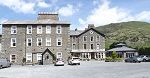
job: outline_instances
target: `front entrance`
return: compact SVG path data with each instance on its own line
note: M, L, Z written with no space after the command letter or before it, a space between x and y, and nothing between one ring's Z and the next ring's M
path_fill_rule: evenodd
M45 65L52 64L56 58L56 56L47 48L42 54L42 64Z
M95 59L95 53L91 53L91 59Z

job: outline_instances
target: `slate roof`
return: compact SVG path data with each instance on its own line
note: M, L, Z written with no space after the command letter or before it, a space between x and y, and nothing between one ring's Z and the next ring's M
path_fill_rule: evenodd
M3 23L4 24L71 24L69 22L65 21L59 21L47 19L43 19L45 20L9 20Z
M80 36L85 33L91 30L92 30L104 37L106 36L102 33L101 33L95 29L94 28L90 28L86 30L79 34L78 36Z
M76 36L83 32L83 30L75 30L77 31L73 30L70 30L70 35L72 36Z
M90 28L86 30L70 30L70 35L73 36L80 36L85 33L89 31L90 30L92 30L96 32L104 37L106 36L93 28Z
M119 52L123 52L121 51L125 52L129 51L133 52L137 50L124 46L120 47L114 48L106 51L110 52L114 51Z

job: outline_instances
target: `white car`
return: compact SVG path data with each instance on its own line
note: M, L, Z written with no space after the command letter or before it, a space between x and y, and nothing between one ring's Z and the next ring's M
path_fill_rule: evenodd
M68 64L71 65L80 65L80 61L79 57L72 57L68 60Z
M11 67L11 64L9 60L5 59L0 59L0 68L9 67Z
M56 61L54 65L55 66L64 66L64 62L62 58L58 58L57 60L56 58Z

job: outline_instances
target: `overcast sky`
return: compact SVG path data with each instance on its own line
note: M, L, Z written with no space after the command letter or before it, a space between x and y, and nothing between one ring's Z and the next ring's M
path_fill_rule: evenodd
M0 0L0 23L1 23L7 20L32 20L36 19L38 12L58 12L61 20L65 20L70 22L71 24L71 29L76 29L74 28L83 29L88 26L86 25L88 24L95 24L95 26L99 26L111 23L121 22L130 21L141 21L150 22L150 0ZM1 33L1 29L0 31Z

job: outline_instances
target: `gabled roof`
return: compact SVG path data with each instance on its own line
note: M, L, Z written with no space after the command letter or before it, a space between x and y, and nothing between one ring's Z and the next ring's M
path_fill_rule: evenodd
M95 29L94 28L90 28L86 30L79 34L78 36L80 36L85 33L91 30L92 30L104 37L106 36Z
M47 48L42 54L42 58L43 56L47 51L52 57L54 61L56 58L56 56Z
M137 50L130 48L129 48L125 46L121 46L123 47L119 47L108 50L106 51L109 52L115 51L118 52L125 52L129 51L133 52Z

